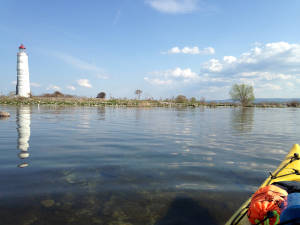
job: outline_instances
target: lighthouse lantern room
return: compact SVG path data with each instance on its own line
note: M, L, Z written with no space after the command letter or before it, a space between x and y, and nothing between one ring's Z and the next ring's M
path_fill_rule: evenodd
M30 97L30 86L29 73L28 60L28 56L25 50L27 49L25 47L22 43L19 47L19 51L17 54L17 80L16 91L16 95L22 97Z

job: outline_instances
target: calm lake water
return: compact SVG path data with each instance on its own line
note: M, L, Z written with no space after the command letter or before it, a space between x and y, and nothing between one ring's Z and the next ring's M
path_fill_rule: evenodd
M69 224L84 225L94 224L113 225L166 225L223 224L240 205L261 183L266 177L268 172L275 169L292 146L300 141L300 109L260 109L218 108L214 109L202 108L191 109L187 108L170 109L160 108L91 108L48 106L26 106L16 107L0 106L0 110L11 112L11 118L0 121L0 224L7 225L65 225Z

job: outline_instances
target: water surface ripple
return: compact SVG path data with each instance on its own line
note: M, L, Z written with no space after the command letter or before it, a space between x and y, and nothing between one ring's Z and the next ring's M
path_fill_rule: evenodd
M203 108L104 108L45 106L1 106L1 110L10 112L11 117L5 120L0 120L0 212L1 224L10 225L65 224L84 225L88 224L133 225L138 224L160 225L183 224L223 224L240 204L257 188L267 175L268 171L274 170L294 143L299 143L300 111L296 109L217 108L213 109Z

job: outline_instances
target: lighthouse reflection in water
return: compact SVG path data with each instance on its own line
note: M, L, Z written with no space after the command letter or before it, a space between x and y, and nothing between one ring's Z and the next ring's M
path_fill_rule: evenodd
M23 168L28 166L29 165L26 161L26 160L29 156L30 155L28 151L29 147L30 133L31 113L30 107L28 106L20 106L17 110L17 120L18 142L18 148L20 151L18 155L21 160L20 165L19 163L18 167Z

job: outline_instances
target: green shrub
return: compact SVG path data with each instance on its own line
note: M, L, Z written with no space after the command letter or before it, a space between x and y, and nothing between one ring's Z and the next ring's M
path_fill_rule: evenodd
M187 96L182 95L178 95L175 99L175 102L178 103L184 103L188 101L186 97Z

